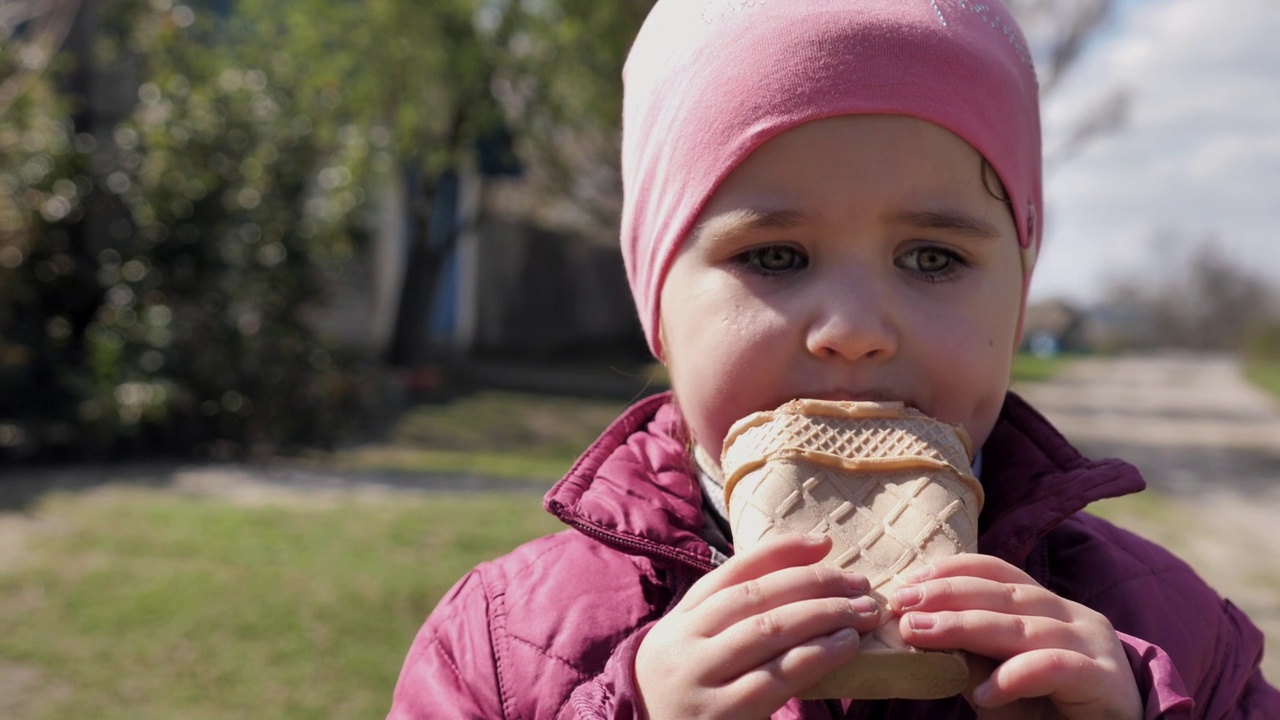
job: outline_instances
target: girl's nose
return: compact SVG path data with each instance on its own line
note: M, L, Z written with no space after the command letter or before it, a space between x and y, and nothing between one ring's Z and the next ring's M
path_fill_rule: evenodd
M806 343L809 351L818 357L851 360L883 360L893 356L897 351L899 343L898 325L890 302L884 293L874 287L846 282L831 291L816 293L819 310L809 328Z

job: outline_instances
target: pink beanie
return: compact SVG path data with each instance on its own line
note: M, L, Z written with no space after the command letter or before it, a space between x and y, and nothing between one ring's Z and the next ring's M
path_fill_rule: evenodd
M706 202L726 176L762 143L792 127L824 117L853 114L901 114L933 122L966 140L990 162L1008 192L1029 277L1042 232L1041 146L1037 80L1028 46L1011 13L996 0L658 0L637 36L625 65L622 164L624 194L621 245L631 288L651 351L658 355L659 294L672 261Z

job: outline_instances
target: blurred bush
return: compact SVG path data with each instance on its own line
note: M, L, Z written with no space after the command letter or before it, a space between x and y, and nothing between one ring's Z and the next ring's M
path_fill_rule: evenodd
M335 352L320 341L306 317L320 306L324 273L352 256L361 241L350 222L364 199L351 170L365 162L370 150L363 138L347 131L315 132L324 117L300 113L296 90L298 64L282 61L266 67L244 63L242 44L228 41L216 18L162 2L118 2L98 62L135 58L140 82L137 109L102 142L72 129L67 100L57 95L55 75L46 76L0 119L0 450L12 455L113 454L141 450L192 451L223 457L334 439L355 404L358 379ZM91 241L85 220L108 223L105 243Z
M77 145L65 100L55 91L47 75L36 79L0 116L0 451L29 443L34 434L53 442L68 440L75 430L66 420L78 401L73 380L62 373L64 368L83 365L84 352L78 339L103 294L96 286L95 270L77 261L71 249L68 227L83 218L84 197L92 193L92 181L85 173L85 155ZM19 424L12 419L21 417L27 422Z
M47 72L0 120L0 457L112 455L160 450L225 457L335 442L380 397L381 364L425 330L435 281L451 247L428 240L438 180L469 166L498 175L525 168L529 215L548 207L580 215L610 243L616 226L619 73L628 43L654 0L547 0L531 3L484 0L370 0L240 0L236 3L174 0L99 0L86 6L102 24L91 52L82 50L78 61L131 72L137 102L126 119L105 129L86 119L85 87L69 95L65 73ZM347 262L368 252L364 210L393 176L417 178L409 204L410 252L390 356L360 357L327 345L310 322L323 313L329 281Z

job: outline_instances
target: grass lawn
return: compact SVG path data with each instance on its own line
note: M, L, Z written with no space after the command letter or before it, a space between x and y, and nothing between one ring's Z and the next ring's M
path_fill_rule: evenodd
M507 391L485 391L446 402L416 405L401 417L386 442L362 445L331 454L312 456L311 461L339 469L458 473L507 478L527 479L540 482L559 479L576 459L627 406L627 402Z
M1051 379L1069 363L1070 359L1060 355L1049 358L1041 358L1028 353L1018 353L1014 358L1012 370L1012 383L1045 381Z
M1177 536L1184 533L1188 523L1185 510L1174 500L1154 487L1138 493L1095 502L1087 508L1089 512L1122 526L1133 528L1141 527L1149 533L1159 535L1159 542L1164 544L1171 538L1176 541Z
M1259 360L1246 363L1246 376L1251 382L1269 392L1275 397L1280 398L1280 361L1263 361Z
M475 563L502 553L525 540L563 527L541 509L537 495L414 495L249 507L227 500L142 488L114 489L46 496L28 517L0 515L0 520L25 528L21 558L0 566L0 716L10 720L85 717L135 720L153 718L383 718L404 655L420 623L447 589Z

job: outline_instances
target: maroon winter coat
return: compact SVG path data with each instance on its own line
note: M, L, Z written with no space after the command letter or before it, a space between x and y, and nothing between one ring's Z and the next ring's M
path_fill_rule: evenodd
M413 642L397 685L389 718L639 718L632 669L637 648L646 631L690 584L712 568L711 550L702 537L701 492L678 434L679 420L667 394L639 402L611 425L546 497L544 506L574 528L533 541L470 572L440 601ZM1139 491L1145 484L1134 467L1116 460L1088 461L1018 396L1010 394L983 452L982 480L987 498L980 519L979 551L1007 560L1059 595L1103 612L1121 635L1146 705L1146 718L1280 718L1280 695L1259 673L1264 638L1244 615L1207 586L1188 566L1154 544L1080 511L1092 501ZM790 702L773 718L973 718L966 701L958 697L935 701Z

